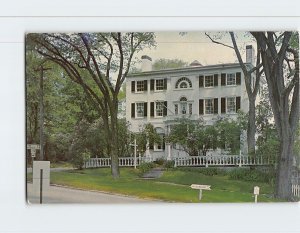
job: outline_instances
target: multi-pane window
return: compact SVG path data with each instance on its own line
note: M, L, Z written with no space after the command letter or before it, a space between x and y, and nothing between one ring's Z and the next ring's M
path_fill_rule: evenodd
M227 78L226 85L228 86L232 85L236 85L236 78L235 73L229 73L228 75L227 73Z
M144 87L144 81L137 81L136 86L137 86L136 90L138 91L136 92L143 92L145 88Z
M156 87L155 85L156 90L164 90L164 79L159 79L155 80L156 84L155 83Z
M214 112L213 99L206 99L205 102L205 114L213 114Z
M189 107L189 115L192 115L192 104L190 102Z
M186 97L181 97L180 100L181 104L180 102L181 112L181 114L185 115L187 112L187 101L186 103L187 99Z
M136 103L136 116L139 117L144 117L144 103Z
M205 76L205 87L213 87L214 85L214 79L213 75L208 75L210 76Z
M156 102L156 116L163 116L164 102Z
M175 115L178 115L178 104L175 104Z
M187 82L184 81L180 83L179 87L182 88L187 88L188 86Z
M228 97L227 100L227 113L235 113L236 111L236 97Z
M177 90L178 86L180 88L192 88L192 82L190 81L191 80L185 77L183 77L179 79L176 83L175 87Z

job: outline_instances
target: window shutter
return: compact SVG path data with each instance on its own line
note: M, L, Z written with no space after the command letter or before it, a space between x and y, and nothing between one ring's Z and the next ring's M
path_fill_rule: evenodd
M236 97L236 112L240 109L241 103L241 97Z
M199 99L199 115L203 115L204 113L204 107L203 109L204 100L203 99Z
M221 86L225 86L226 84L226 73L222 73L221 76Z
M165 150L165 135L163 135L162 142L162 149Z
M147 80L144 80L144 91L147 91Z
M150 105L150 116L153 117L154 117L154 102L151 102Z
M163 116L167 116L167 101L164 101L164 107L163 112Z
M218 98L214 98L214 114L218 114Z
M202 75L200 76L199 77L199 87L204 87L204 76Z
M214 86L218 86L218 74L214 74Z
M236 75L236 85L241 85L241 72L237 72Z
M226 98L221 98L221 113L226 113Z
M167 78L165 78L164 81L164 90L167 90Z
M131 118L135 118L135 103L131 103Z
M135 81L132 81L131 84L131 92L135 92Z
M147 102L145 102L144 105L144 117L147 117Z
M156 80L152 79L150 81L150 90L153 91L154 89L155 81Z

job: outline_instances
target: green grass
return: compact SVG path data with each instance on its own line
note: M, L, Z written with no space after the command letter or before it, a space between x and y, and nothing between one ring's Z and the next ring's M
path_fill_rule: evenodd
M259 185L261 194L258 198L258 202L265 202L280 201L270 197L273 191L272 187L265 183L257 183L242 181L231 180L226 176L207 176L200 173L189 171L171 170L165 171L161 178L154 180L145 180L139 179L139 171L132 168L120 168L121 177L117 179L112 178L110 169L106 168L99 168L97 169L86 169L81 171L77 170L58 172L51 172L51 183L79 188L89 190L96 190L122 194L144 198L157 199L175 202L179 202L192 203L199 202L198 197L199 190L194 190L189 187L192 183L199 184L204 184L211 185L211 191L203 191L203 197L201 202L253 202L254 198L252 193L254 186ZM29 174L28 178L30 181L31 177Z

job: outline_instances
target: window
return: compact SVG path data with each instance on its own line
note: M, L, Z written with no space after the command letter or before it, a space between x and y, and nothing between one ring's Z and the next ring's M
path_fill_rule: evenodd
M184 77L180 78L176 83L175 87L176 89L181 88L179 89L184 88L192 88L192 83L188 78Z
M156 102L156 116L159 117L163 116L164 102Z
M205 102L205 114L212 114L214 113L213 100L214 99L206 99Z
M205 76L205 87L213 87L214 85L214 79L213 75L208 75L210 76Z
M236 111L236 97L228 97L227 100L227 113L235 113Z
M139 117L139 118L144 117L144 103L136 103L136 116Z
M158 90L164 90L164 79L158 79L154 81L156 82L155 89Z
M232 85L236 85L236 78L235 73L229 73L231 74L227 74L227 78L226 85L228 86Z
M138 81L136 82L137 84L137 89L136 87L137 92L143 92L145 88L144 87L144 81Z
M178 104L175 104L175 115L178 115Z

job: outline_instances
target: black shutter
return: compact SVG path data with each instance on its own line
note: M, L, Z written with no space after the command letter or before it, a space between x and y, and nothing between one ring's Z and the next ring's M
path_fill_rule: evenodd
M167 116L167 101L164 101L164 107L163 112L163 116Z
M131 92L135 92L135 81L132 81L131 84Z
M162 149L165 150L165 135L163 135L162 142Z
M221 98L221 113L226 113L226 98Z
M131 106L131 117L134 118L135 118L135 103L132 103Z
M154 149L154 142L155 141L151 140L149 142L149 149L152 150Z
M223 73L221 75L221 86L225 86L226 84L226 75L227 74Z
M218 86L218 74L214 74L214 86Z
M236 97L236 112L240 109L241 103L241 97Z
M153 117L154 117L154 102L151 102L150 105L150 116Z
M152 79L150 81L150 90L153 91L154 89L155 81L156 80Z
M202 75L200 76L199 77L199 87L204 87L204 76Z
M167 90L167 79L165 77L164 82L164 90Z
M144 80L144 91L147 91L147 80Z
M204 113L204 107L203 109L204 100L203 99L199 99L199 115L203 115Z
M241 85L241 72L237 72L236 75L236 85Z
M218 114L218 98L214 98L214 114Z
M147 102L145 102L144 105L144 117L147 117Z

